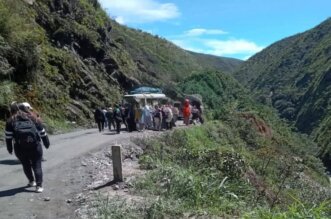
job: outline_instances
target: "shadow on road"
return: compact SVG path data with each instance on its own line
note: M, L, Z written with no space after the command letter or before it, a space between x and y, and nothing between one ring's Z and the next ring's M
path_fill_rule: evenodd
M106 184L98 186L92 189L95 190L99 190L99 189L114 185L115 184L118 182L114 180L111 181L106 183Z
M23 187L15 188L7 190L1 191L0 192L0 198L3 197L13 196L17 194L18 193L26 192L30 193L35 191L28 190L25 188L29 188L25 186Z
M105 132L107 133L103 133L103 135L118 135L118 133L114 132Z
M22 163L18 160L0 160L0 166L1 164L4 165L17 165Z

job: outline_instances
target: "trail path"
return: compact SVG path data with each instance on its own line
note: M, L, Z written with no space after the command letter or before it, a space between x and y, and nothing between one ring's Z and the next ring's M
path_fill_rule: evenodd
M8 154L6 148L0 147L0 218L3 219L11 218L16 219L38 219L77 218L77 203L74 203L75 196L83 190L91 181L95 180L94 175L98 170L93 171L88 169L90 160L85 158L99 151L110 149L110 146L116 144L125 144L129 145L130 139L146 137L160 133L151 131L129 133L124 131L120 135L107 131L100 133L95 129L83 130L54 136L50 136L51 145L49 150L44 149L44 154L47 161L43 162L44 180L44 185L45 191L40 194L34 192L34 188L26 188L27 180L24 175L21 164L17 162L16 156ZM110 160L107 169L110 178L112 168Z

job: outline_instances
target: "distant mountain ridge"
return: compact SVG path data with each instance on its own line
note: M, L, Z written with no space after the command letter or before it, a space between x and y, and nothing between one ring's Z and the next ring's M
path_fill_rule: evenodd
M194 55L203 66L205 68L212 70L218 70L220 69L226 73L232 73L236 71L239 67L240 65L244 63L244 61L233 58L221 57L213 55L199 53L188 51L193 55Z
M330 133L331 127L331 17L314 28L305 32L284 39L273 44L259 53L255 55L242 65L239 71L234 74L237 79L256 93L260 101L270 104L277 109L281 116L289 120L300 131L312 135L322 148L322 154L327 157L331 158L331 137Z

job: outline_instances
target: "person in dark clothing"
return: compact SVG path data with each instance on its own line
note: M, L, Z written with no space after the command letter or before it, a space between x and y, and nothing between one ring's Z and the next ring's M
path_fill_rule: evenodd
M94 118L96 123L97 123L99 131L100 132L104 130L105 120L105 115L101 109L99 108L97 108L94 113Z
M165 108L165 106L162 106L161 110L162 118L161 125L161 129L165 129L163 130L167 129L167 125L166 121L167 119L167 115L164 110Z
M127 121L128 127L128 131L131 132L136 130L135 115L134 106L132 103L130 106L129 104L128 110Z
M121 109L119 105L115 105L115 107L113 113L113 117L116 123L116 128L118 135L120 132L121 124L122 120L122 116Z
M199 118L199 112L196 106L194 105L193 105L191 113L192 114L192 118L191 119L193 124L197 123L196 122Z
M33 108L31 106L28 102L22 102L24 103L19 103L18 106L19 110L25 113L29 114L34 117L38 120L38 122L42 123L42 120L38 113L33 112ZM47 161L44 157L43 155L42 157L42 161Z
M107 111L105 115L107 120L108 120L108 126L110 132L111 130L111 124L113 127L115 131L116 128L115 121L113 117L113 109L110 107Z
M20 110L17 103L13 102L10 107L11 115L6 124L5 132L6 144L8 151L11 155L14 149L15 154L22 164L24 172L29 181L28 186L36 186L36 192L43 192L42 182L43 184L42 160L43 152L41 142L42 141L46 149L49 149L50 143L47 134L40 121L40 120L31 114L26 113ZM12 144L12 143L14 139L14 148Z
M162 114L161 110L158 105L155 105L155 109L153 114L154 124L154 130L160 131L161 130L162 122Z
M127 132L128 130L128 125L127 120L129 111L129 107L126 105L121 107L120 106L122 117L122 121L125 126L126 130Z

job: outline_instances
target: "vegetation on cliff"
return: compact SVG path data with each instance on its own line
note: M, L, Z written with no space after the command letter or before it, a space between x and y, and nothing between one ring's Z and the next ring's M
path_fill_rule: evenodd
M208 110L207 116L210 120L207 124L186 129L179 129L155 139L135 141L145 150L139 161L142 169L148 170L147 174L136 181L129 184L135 198L132 202L121 198L111 200L103 197L94 205L100 218L123 216L127 218L179 218L198 217L213 218L217 217L232 218L306 218L310 217L321 218L327 218L331 216L330 208L331 192L329 181L322 163L317 157L319 149L315 143L305 135L294 133L285 122L280 120L272 109L262 104L255 103L246 89L228 75L211 71L203 73L192 75L179 84L178 88L179 92L200 93Z
M230 77L219 72L207 72L191 76L178 85L179 92L200 93L208 110L208 117L213 120L202 126L198 126L187 129L179 129L155 139L135 141L144 149L144 153L139 160L141 167L148 171L145 176L141 176L137 181L130 180L128 185L133 199L127 200L119 196L112 199L100 196L98 201L93 204L94 208L91 212L102 218L114 218L118 217L135 218L188 218L192 217L215 218L329 218L331 214L331 188L322 163L317 157L319 149L315 143L305 135L294 133L285 122L280 120L274 111L265 105L256 103L250 96L248 91Z
M287 38L275 43L254 56L244 63L238 72L234 73L237 79L254 92L260 102L271 105L278 110L281 117L285 118L293 124L298 131L309 134L321 147L321 156L326 160L331 160L330 146L331 144L330 130L331 106L331 39L331 19L328 19L311 30Z

